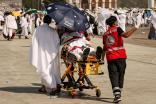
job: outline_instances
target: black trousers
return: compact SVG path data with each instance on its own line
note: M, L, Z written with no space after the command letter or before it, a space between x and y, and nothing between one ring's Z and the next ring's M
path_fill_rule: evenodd
M122 89L123 87L124 82L124 78L126 66L126 59L117 59L115 60L109 61L108 63L108 67L109 77L111 82L112 88L112 89L116 90L113 88L118 88Z

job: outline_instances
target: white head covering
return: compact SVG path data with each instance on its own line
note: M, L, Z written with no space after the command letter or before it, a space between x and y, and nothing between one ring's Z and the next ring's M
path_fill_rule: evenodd
M122 10L120 9L116 11L120 14L124 14L126 13Z

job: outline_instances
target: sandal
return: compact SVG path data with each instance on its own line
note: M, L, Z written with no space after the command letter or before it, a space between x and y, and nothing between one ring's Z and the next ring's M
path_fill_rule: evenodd
M39 91L37 92L43 93L47 93L45 86L43 86L37 90Z

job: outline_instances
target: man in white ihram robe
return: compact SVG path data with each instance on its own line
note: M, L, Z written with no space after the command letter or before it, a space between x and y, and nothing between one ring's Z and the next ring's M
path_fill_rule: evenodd
M29 34L32 34L32 28L33 22L32 15L27 15L27 17L26 17L28 21L28 28Z
M20 22L22 30L22 32L19 37L20 39L22 34L24 37L25 35L25 39L29 39L28 36L28 22L26 16L28 14L24 14L21 18Z
M30 62L37 70L37 71L41 77L41 81L43 85L42 88L44 89L40 92L49 92L48 90L52 91L51 92L57 89L57 85L61 84L60 70L59 57L59 52L60 42L58 34L54 29L49 26L50 22L51 24L51 19L49 16L45 16L44 19L44 24L41 26L37 27L37 28L34 32L32 39L32 45L30 51Z
M15 17L11 14L13 13L10 13L5 19L5 23L6 25L4 34L7 36L8 36L8 40L10 40L14 31L17 29L17 25Z
M106 22L106 19L110 17L112 13L110 13L112 12L107 9L102 8L98 10L100 11L99 12L97 17L98 27L98 33L99 35L103 35L106 31L107 30L107 26L105 22Z
M124 11L120 10L117 11L118 13L119 22L118 23L119 27L121 27L123 31L126 31L126 13L125 15Z

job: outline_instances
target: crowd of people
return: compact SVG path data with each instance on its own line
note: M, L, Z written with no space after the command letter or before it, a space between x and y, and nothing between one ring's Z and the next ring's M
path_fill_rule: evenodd
M31 13L27 13L25 10L25 12L21 10L19 10L15 12L18 12L16 13L20 12L19 13L19 15L14 14L15 11L12 12L13 11L0 11L0 20L1 24L0 28L2 32L1 33L3 34L4 38L10 41L10 40L14 39L14 36L18 36L20 40L23 35L26 38L24 39L29 39L30 36L33 32L34 28L35 28L43 24L43 20L44 14L40 13L33 14Z
M91 41L90 36L93 35L98 35L103 36L103 49L102 51L103 55L102 60L106 54L108 65L108 70L114 96L114 102L118 102L121 100L121 96L122 90L124 86L124 76L126 68L126 51L124 47L124 43L122 37L127 38L133 34L140 26L150 26L150 31L148 37L150 39L156 39L156 12L151 10L139 9L119 9L115 10L111 9L99 8L96 14L93 13L88 10L85 10L88 20L90 23L90 27L88 30L80 32L70 30L70 29L60 27L54 22L50 16L43 14L31 14L26 12L20 11L21 15L16 17L12 12L8 12L0 13L1 28L4 38L11 41L14 37L14 35L18 35L20 40L22 35L27 39L29 39L29 35L32 35L32 44L30 50L30 63L34 66L41 77L42 86L39 90L39 92L43 92L45 93L49 92L54 95L59 92L61 81L60 67L59 60L59 53L60 45L64 45L68 49L70 53L74 54L78 60L84 60L86 57L86 53L83 52L87 49L87 54L92 53L92 52L96 54L95 49L91 46L90 41ZM131 27L131 29L127 31L126 27L127 25ZM71 40L72 37L72 42Z
M131 9L109 9L101 8L99 7L96 13L94 13L87 9L84 11L87 13L89 21L90 21L90 27L87 31L88 33L96 35L103 35L104 32L106 32L107 26L105 22L107 18L111 15L117 16L118 24L124 31L126 30L126 26L134 26L138 19L141 25L146 27L150 26L150 30L149 34L147 38L150 39L154 39L155 41L156 37L155 32L156 28L155 24L156 24L155 20L156 18L156 14L153 10L147 9L139 9L135 8ZM21 10L17 12L20 12L21 14L20 16L16 16L10 11L0 11L0 23L1 21L0 29L6 39L9 40L13 39L15 35L18 35L20 39L22 35L23 36L24 36L27 40L29 36L28 35L32 34L33 28L35 28L43 24L43 18L45 14L39 13L34 13L36 14L31 13L27 13Z
M146 38L155 40L156 38L155 39L156 34L155 32L156 28L154 27L156 23L155 22L155 18L156 12L154 10L148 9L140 9L136 8L130 9L121 9L121 8L116 10L112 9L99 8L97 13L95 14L91 13L88 9L87 12L89 13L94 17L96 22L93 23L95 24L92 24L93 33L98 35L102 35L105 31L106 32L107 27L106 22L105 24L107 18L111 15L115 16L116 17L118 21L118 24L125 32L126 28L127 27L134 26L138 21L142 27L150 27L151 32L149 32L148 37Z

